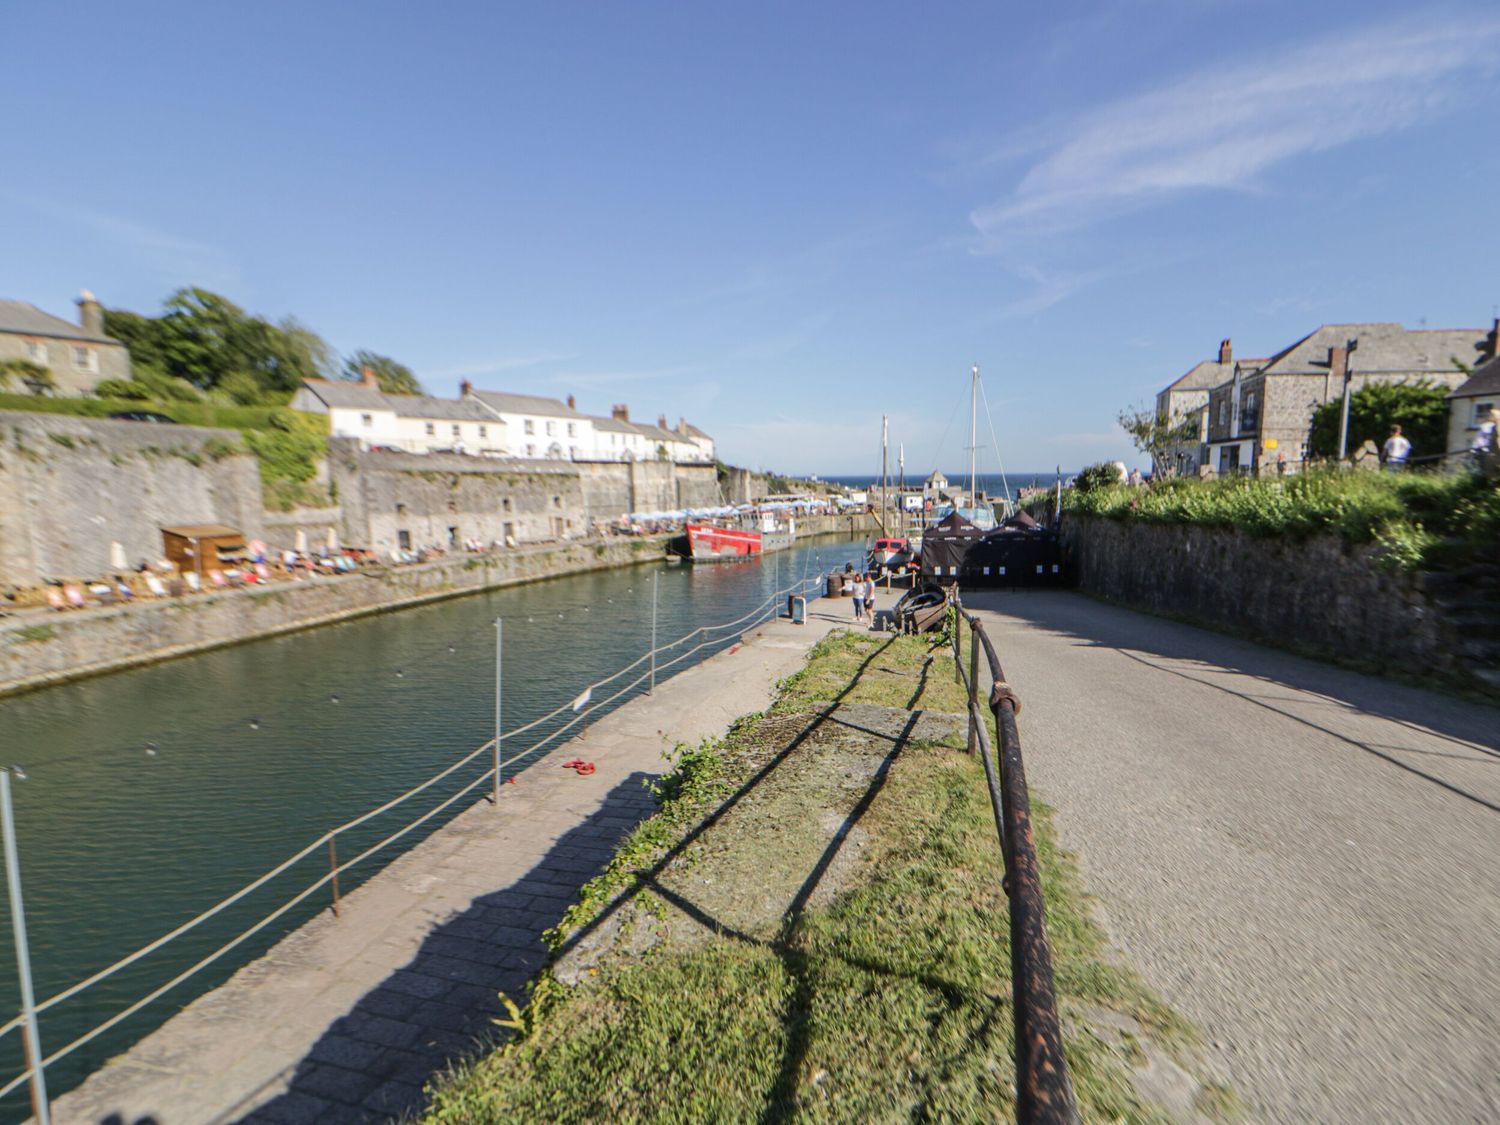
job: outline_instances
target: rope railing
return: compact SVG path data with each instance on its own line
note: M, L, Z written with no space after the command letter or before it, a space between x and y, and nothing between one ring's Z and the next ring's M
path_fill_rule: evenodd
M48 1011L120 973L203 925L333 843L342 834L366 824L414 798L496 748L493 737L437 773L387 801L328 830L272 868L167 933L34 1005L33 1014ZM43 1071L153 1003L258 934L325 887L333 886L335 913L338 905L338 878L437 816L495 777L496 769L492 764L467 784L410 822L342 862L332 861L328 870L288 900L160 986L39 1060ZM695 646L637 676L605 698L578 710L571 700L499 737L502 747L573 710L578 712L557 728L514 755L504 764L517 765L533 758L572 731L655 676L708 647L724 643L722 639L701 639ZM793 594L805 594L820 580L803 578L769 595L751 611L729 622L697 627L682 636L655 647L604 678L587 685L586 694L613 683L649 661L696 638L733 629L743 631L776 617L780 601ZM0 1099L15 1091L32 1078L35 1070L29 1066L0 1087ZM0 1040L26 1025L24 1012L0 1026Z
M1022 1125L1077 1125L1080 1119L1062 1041L1038 861L1034 845L1029 798L1016 719L1020 701L1008 683L993 644L978 616L965 612L955 590L952 642L956 681L964 687L967 703L969 750L981 756L1003 859L1005 892L1009 900L1010 939L1018 1122ZM999 748L998 763L981 703L978 655L982 647L990 675L988 702ZM960 643L965 623L969 628L969 667L965 673Z

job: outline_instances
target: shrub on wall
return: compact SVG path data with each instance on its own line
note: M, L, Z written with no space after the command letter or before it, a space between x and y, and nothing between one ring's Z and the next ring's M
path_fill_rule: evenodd
M1114 486L1086 491L1075 488L1064 494L1065 511L1119 519L1138 519L1146 522L1239 528L1252 535L1302 537L1316 533L1333 533L1349 544L1379 543L1390 566L1405 569L1460 563L1490 548L1500 534L1500 488L1475 474L1429 476L1329 470L1309 472L1275 480L1234 477L1203 481L1192 479L1162 480L1144 489Z

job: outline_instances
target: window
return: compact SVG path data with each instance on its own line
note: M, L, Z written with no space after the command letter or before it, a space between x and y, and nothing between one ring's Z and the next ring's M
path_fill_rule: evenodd
M487 437L487 426L483 424L478 426L478 436L482 439Z
M397 502L395 508L397 515L405 514L407 507L405 503Z
M408 551L411 549L411 536L409 530L398 530L398 546L401 551Z
M535 432L535 423L533 419L524 419L524 433L528 435L533 435Z
M92 372L97 370L97 356L94 350L90 348L76 346L72 349L74 367L79 370Z
M567 423L567 435L570 437L576 437L576 424L569 422L571 423Z
M547 436L555 436L556 432L556 423L553 421L546 421L546 432Z
M1492 402L1480 402L1476 401L1473 405L1473 412L1469 428L1477 428L1484 424L1490 410L1494 408L1496 404Z
M425 433L429 436L435 435L435 424L430 422L425 424Z
M452 427L452 434L454 438L459 438L461 435L461 426L455 423Z
M502 500L502 510L509 513L512 509L512 500L508 497L504 497Z
M361 419L361 424L366 427L372 426L373 422L372 415L368 413L362 413L360 417Z
M1218 409L1218 418L1217 425L1221 428L1227 424L1227 403L1221 399Z
M561 500L560 496L553 496L552 500L554 508L561 509Z
M526 450L526 457L531 458L535 458L535 444L528 443L525 448Z
M49 363L46 343L38 341L28 341L26 345L27 357L30 361L45 366Z

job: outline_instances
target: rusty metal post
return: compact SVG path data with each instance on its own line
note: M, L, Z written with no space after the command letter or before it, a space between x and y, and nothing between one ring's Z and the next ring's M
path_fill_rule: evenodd
M336 849L336 833L329 836L329 853L331 874L332 906L335 917L340 917L340 894L338 872L338 865Z
M1015 700L988 634L972 619L976 642L982 642L995 685L990 700L998 735L999 794L995 793L991 772L992 801L999 800L1000 830L1010 905L1010 929L1016 1053L1017 1121L1042 1125L1076 1125L1080 1120L1062 1043L1039 870L1015 711Z

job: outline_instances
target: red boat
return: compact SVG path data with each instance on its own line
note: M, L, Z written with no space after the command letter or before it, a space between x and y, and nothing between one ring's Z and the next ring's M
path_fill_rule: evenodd
M795 534L794 528L780 527L768 520L763 530L747 527L724 527L707 524L688 523L686 527L690 558L695 561L733 561L755 558L765 553L785 549L791 545Z

